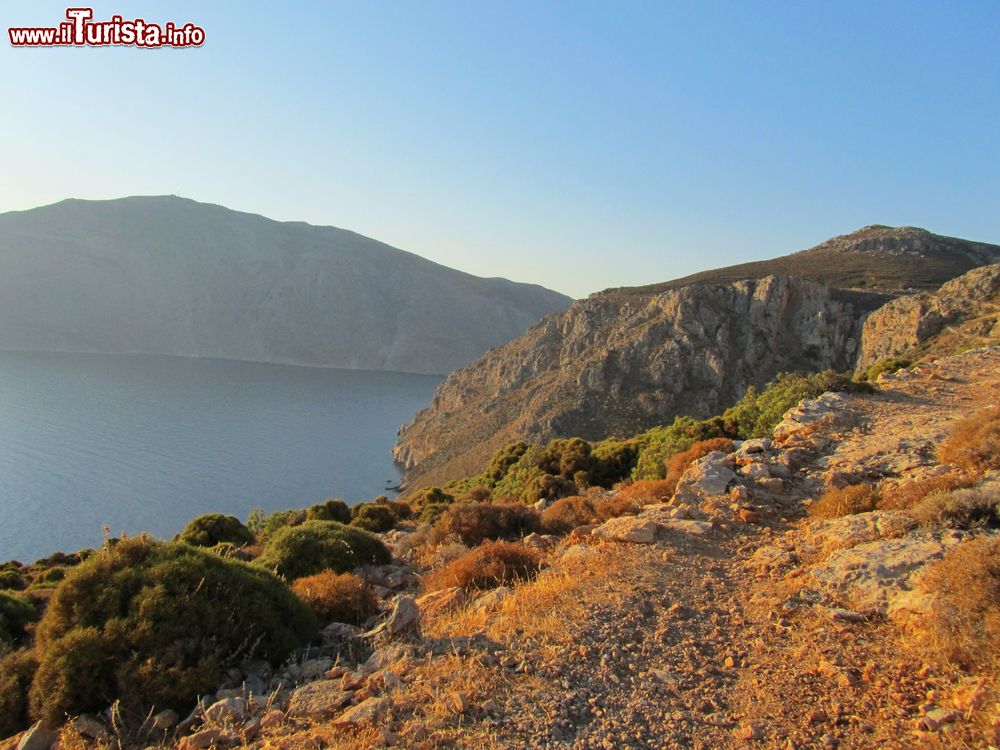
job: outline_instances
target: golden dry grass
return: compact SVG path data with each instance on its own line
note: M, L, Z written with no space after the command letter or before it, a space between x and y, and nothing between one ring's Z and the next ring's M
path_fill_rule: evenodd
M978 411L955 424L950 435L940 447L939 456L941 461L958 467L973 477L981 477L987 470L1000 468L1000 407L993 407Z
M295 580L292 585L293 592L324 622L341 622L358 625L362 623L377 611L378 603L373 587L359 577L350 573L338 574L331 571L324 571L317 574Z
M486 542L454 560L430 572L424 580L424 590L429 592L457 586L467 590L477 590L490 588L532 578L540 568L540 553L520 543L506 542Z
M958 472L952 471L945 474L929 477L900 484L884 493L878 508L886 510L906 510L913 507L929 495L969 487L975 483L974 479Z
M875 510L879 503L879 495L872 485L862 484L838 488L831 488L826 490L817 501L810 506L809 513L813 517L830 519Z
M617 497L632 501L639 505L661 502L672 496L676 481L670 482L666 480L639 480L621 489Z

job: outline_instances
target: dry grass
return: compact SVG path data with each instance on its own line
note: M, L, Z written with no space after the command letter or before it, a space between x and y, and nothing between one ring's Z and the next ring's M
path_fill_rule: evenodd
M928 495L907 511L921 526L929 528L971 528L984 525L997 518L997 510L1000 499L996 491L986 488L968 488Z
M696 443L686 450L676 454L668 460L666 469L667 473L665 481L668 488L668 496L673 494L681 477L695 461L713 452L718 451L728 453L733 450L733 440L726 438L713 438Z
M318 574L298 579L292 583L292 591L324 622L339 622L360 625L378 610L378 601L372 586L357 576L349 573L337 574L332 571L325 571Z
M623 491L606 498L575 496L558 500L541 514L541 528L544 533L560 535L569 533L579 526L601 523L611 518L626 515L634 515L640 511L641 505L634 495L627 495Z
M617 497L633 501L639 505L657 503L668 499L672 496L676 483L676 479L672 482L665 480L639 480L625 487L619 491Z
M973 477L981 477L987 470L1000 468L1000 407L992 407L977 412L959 421L954 427L950 435L940 447L939 456L941 461L958 467Z
M483 590L532 578L538 572L541 562L539 553L521 543L503 542L487 542L431 572L424 580L424 590L428 592L457 586L467 590Z
M946 660L969 672L982 672L996 677L1000 670L1000 537L980 537L961 544L941 560L929 566L920 578L920 588L934 595L934 603L929 616L925 635L931 647Z
M915 506L929 495L965 488L975 484L975 480L961 473L952 471L945 474L925 478L898 485L884 494L879 504L879 509L890 510L906 510Z
M872 485L863 484L837 488L831 488L826 490L817 501L810 506L809 512L812 517L830 519L874 510L878 507L880 496Z

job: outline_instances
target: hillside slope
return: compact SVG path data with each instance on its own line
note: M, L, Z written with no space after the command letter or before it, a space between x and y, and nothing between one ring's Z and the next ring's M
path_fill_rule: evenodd
M1000 255L1000 247L943 237L914 228L869 227L778 260L716 271L651 287L610 290L579 301L562 314L548 318L522 336L447 377L430 404L402 431L394 454L407 471L407 486L437 483L479 471L494 450L513 440L543 441L560 435L593 438L634 433L683 415L701 418L719 412L737 400L749 385L761 385L782 370L850 369L855 364L862 317L911 286L939 283ZM786 269L807 278L742 279L743 275ZM843 289L835 284L858 282L852 264L865 266L864 289Z
M281 222L175 197L135 197L109 201L68 200L46 207L0 215L0 349L173 354L291 364L443 374L518 335L545 315L567 308L569 298L538 286L470 276L343 229Z

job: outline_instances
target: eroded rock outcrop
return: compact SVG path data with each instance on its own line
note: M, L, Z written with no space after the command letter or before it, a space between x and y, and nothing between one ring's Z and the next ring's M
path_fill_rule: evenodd
M915 358L927 353L939 356L951 354L968 347L1000 342L1000 264L994 264L972 270L942 285L939 290L901 297L890 302L870 315L864 324L857 368L861 372L882 360L897 357Z
M762 385L782 370L850 368L857 350L860 311L849 302L838 301L827 287L813 282L774 276L718 286L691 286L643 298L625 297L608 291L578 302L564 313L547 318L523 336L447 377L430 404L401 433L394 457L410 471L410 483L427 483L479 471L492 451L515 439L543 441L563 434L594 438L631 433L672 420L678 413L706 418L736 401L750 385Z

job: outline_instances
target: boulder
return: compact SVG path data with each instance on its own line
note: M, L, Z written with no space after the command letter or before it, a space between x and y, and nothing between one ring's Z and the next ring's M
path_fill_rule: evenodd
M592 531L594 536L612 541L627 542L641 544L650 544L654 542L658 525L655 521L639 517L623 516L611 519Z
M807 534L818 549L827 553L841 549L847 549L862 543L903 536L916 526L915 521L907 515L899 512L877 510L877 511L848 515L833 519L822 519L811 522L807 528Z
M336 718L332 723L336 725L350 725L373 724L380 720L388 711L392 704L391 699L384 697L370 697L349 709Z
M43 726L41 722L37 722L24 733L16 746L16 750L49 750L58 738L57 733Z
M884 615L896 610L894 603L897 598L912 590L911 578L928 563L941 558L947 550L967 538L968 534L961 532L946 532L941 534L913 533L899 538L868 542L834 552L824 562L812 567L809 572L819 591L861 613Z
M432 616L460 606L468 600L466 592L460 587L451 587L427 594L417 599L416 603L423 616Z
M214 703L205 710L205 717L211 722L215 724L227 726L233 725L241 721L245 718L247 711L247 704L245 700L241 698L229 697L231 698L225 698Z
M342 689L340 682L328 681L324 680L311 683L296 689L292 694L289 706L289 715L296 718L313 719L326 719L335 715L345 706L350 703L353 693Z
M725 495L731 482L737 478L732 468L732 463L727 455L720 451L714 451L697 460L687 469L678 482L676 490L677 494L688 493L703 497Z

